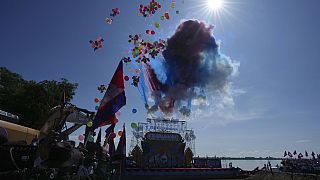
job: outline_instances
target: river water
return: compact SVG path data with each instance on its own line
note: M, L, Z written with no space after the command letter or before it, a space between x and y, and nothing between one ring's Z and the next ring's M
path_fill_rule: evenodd
M252 170L256 168L257 167L261 168L265 166L263 165L268 163L268 160L221 160L222 166L223 167L229 167L229 163L232 162L232 166L234 167L238 167L244 170ZM280 167L281 163L281 160L269 160L272 166L273 167L277 165L277 163Z

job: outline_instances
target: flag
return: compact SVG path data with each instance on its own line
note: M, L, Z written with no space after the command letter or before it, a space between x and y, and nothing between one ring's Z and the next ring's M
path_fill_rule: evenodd
M112 156L114 154L115 150L114 140L113 137L110 137L111 132L112 133L114 133L115 124L112 124L112 125L108 127L105 131L106 135L105 134L105 139L106 137L105 142L109 144L108 149L109 155Z
M115 124L112 124L112 125L108 127L105 131L106 134L105 137L107 139L111 138L109 137L111 133L113 133L114 132Z
M296 155L297 154L296 149L293 153L293 155Z
M115 149L114 138L109 138L108 142L109 146L109 153L110 157L114 155L115 151Z
M116 150L115 155L120 158L120 170L118 171L120 179L122 179L122 174L124 174L126 163L126 138L125 127L125 123L123 126L123 131L122 136L121 136Z
M305 156L308 157L308 153L309 152L305 151Z
M288 155L289 157L293 157L293 155L291 154L292 153L288 151Z
M313 151L311 154L313 158L314 160L315 158L315 153Z
M123 125L123 131L122 136L121 136L116 150L116 154L120 155L124 155L125 157L126 153L126 136L125 129L125 125Z
M300 152L298 156L298 157L300 160L303 156L301 152Z
M287 156L287 152L285 150L284 155L285 158Z
M126 103L126 98L124 89L123 70L123 64L121 60L115 72L109 85L101 102L96 115L94 119L92 129L96 129L98 127L106 125L113 123L116 117L115 118L115 113L119 111L121 107L123 107Z
M101 128L100 128L96 141L97 144L98 142L101 146Z

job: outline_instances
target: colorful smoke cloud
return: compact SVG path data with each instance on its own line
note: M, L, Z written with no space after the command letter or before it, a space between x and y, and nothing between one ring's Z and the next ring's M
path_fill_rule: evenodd
M213 26L207 25L203 22L196 20L188 20L181 23L172 37L167 40L168 46L163 52L163 59L160 59L161 65L156 66L153 64L147 66L146 78L151 92L151 96L154 103L152 107L147 107L150 112L155 112L159 109L166 115L178 112L186 116L190 116L192 106L203 106L208 105L208 96L219 93L220 95L223 94L230 98L229 92L231 84L231 78L237 74L239 65L226 55L220 53L219 46L213 35Z

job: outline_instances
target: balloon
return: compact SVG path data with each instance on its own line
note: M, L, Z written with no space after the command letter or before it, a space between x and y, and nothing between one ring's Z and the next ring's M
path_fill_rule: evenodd
M98 110L99 108L99 106L95 106L95 110Z
M136 69L134 70L135 74L139 74L140 73L140 69Z
M160 24L156 21L154 24L156 28L159 28L160 26Z
M92 127L93 123L94 122L90 121L88 123L87 121L87 126L90 127Z
M137 109L133 108L132 111L132 113L137 113Z
M121 137L123 133L120 129L118 132L119 137L120 135Z
M113 131L110 135L110 137L114 139L116 136L116 135Z
M119 111L115 113L117 114L115 115L120 116L121 114L121 112Z
M137 128L137 124L133 122L132 124L131 122L131 126L133 129Z
M111 124L115 124L118 123L118 119L116 118L114 118L111 123Z
M97 103L100 101L99 98L95 98L94 101Z
M167 12L169 11L165 12L165 17L166 19L170 19L169 12Z
M94 141L94 137L92 135L88 135L87 140L88 138L88 142L93 142Z
M162 15L160 19L163 20L166 18L163 16Z
M127 76L125 76L124 79L126 81L128 81L130 78Z
M178 9L176 12L176 14L179 14L180 13Z
M85 139L84 135L80 134L82 135L79 135L78 139L80 140L78 141L83 141Z

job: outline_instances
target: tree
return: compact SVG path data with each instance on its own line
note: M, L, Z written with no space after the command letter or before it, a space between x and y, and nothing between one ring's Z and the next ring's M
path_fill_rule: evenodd
M45 80L40 82L24 80L21 75L14 73L10 71L4 67L0 67L0 109L18 115L20 118L20 124L26 126L37 129L40 129L48 117L51 109L52 108L60 104L62 92L65 91L66 97L66 102L70 102L75 94L75 91L78 85L79 84L73 83L69 83L67 79L60 79L60 81L50 80Z

